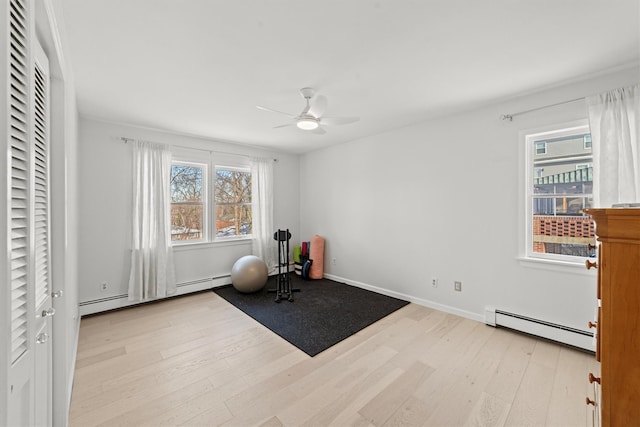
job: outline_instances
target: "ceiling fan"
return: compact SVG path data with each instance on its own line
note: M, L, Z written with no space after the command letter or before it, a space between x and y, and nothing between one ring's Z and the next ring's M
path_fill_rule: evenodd
M285 115L292 119L293 122L273 127L276 128L295 126L302 130L311 131L318 134L323 134L327 132L319 126L324 125L340 125L352 123L358 121L359 117L332 117L322 116L327 106L327 98L321 95L317 96L312 105L311 100L315 94L314 88L305 87L300 90L300 93L307 103L301 113L297 115L284 112L261 106L257 106L257 108L263 110Z

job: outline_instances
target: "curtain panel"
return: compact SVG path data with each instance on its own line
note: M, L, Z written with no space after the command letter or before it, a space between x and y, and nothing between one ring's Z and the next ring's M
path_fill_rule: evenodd
M640 137L639 133L640 123L640 85L617 89L586 98L592 139L594 171L593 191L595 207L609 207L613 204L620 203L635 203L640 202Z
M133 212L131 266L129 281L128 300L133 301L144 301L168 296L176 292L175 274L170 232L170 187L171 153L167 145L141 141L133 141Z
M273 159L252 158L251 163L252 185L252 228L253 240L252 244L253 254L263 260L267 265L270 270L276 265L275 244L272 237L274 231L273 226Z

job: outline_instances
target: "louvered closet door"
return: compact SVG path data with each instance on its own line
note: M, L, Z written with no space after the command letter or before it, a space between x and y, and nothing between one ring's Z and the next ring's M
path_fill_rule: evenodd
M49 221L48 146L49 134L48 105L49 93L48 65L45 53L39 47L34 66L34 105L33 141L33 174L34 214L35 276L35 296L37 309L44 308L49 298Z
M35 302L35 325L36 345L34 349L35 375L35 425L41 426L51 425L52 417L52 332L51 317L55 312L52 307L50 292L50 236L49 145L49 64L45 53L37 42L34 42L33 82L32 99L31 154L32 173L31 178L33 215L32 216L33 244L33 278L35 282L34 296Z
M9 120L10 130L10 207L11 257L11 362L15 363L28 349L27 323L28 309L27 296L28 292L29 194L29 139L27 122L28 118L28 60L26 12L21 1L11 1L10 20L10 114Z
M8 243L0 252L7 259L6 270L7 286L1 293L9 298L0 300L3 318L0 325L10 332L6 336L6 352L1 359L3 372L1 378L0 425L51 425L51 372L50 305L50 262L48 140L49 136L48 88L49 82L47 61L43 51L37 47L34 29L33 0L9 0L2 3L0 14L7 26L3 35L9 42L6 48L2 48L4 75L9 84L5 98L7 113L0 123L6 136L1 143L3 164L7 166L6 181L2 180L2 195L8 203L5 210L0 215Z
M31 204L30 131L31 103L30 88L31 74L30 45L33 21L30 2L26 0L10 0L7 6L8 17L9 45L5 64L8 70L9 90L7 99L8 165L7 198L8 202L7 222L10 238L8 253L10 277L10 352L7 362L7 385L5 405L7 425L32 425L34 421L34 375L35 317L34 282L32 278L31 257Z

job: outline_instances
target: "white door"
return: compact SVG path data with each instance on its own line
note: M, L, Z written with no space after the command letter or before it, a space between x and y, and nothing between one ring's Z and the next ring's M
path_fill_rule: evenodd
M6 128L7 136L7 209L5 213L9 243L7 249L9 284L9 344L8 353L3 361L6 365L7 375L6 389L2 391L6 396L6 425L32 425L34 421L34 388L35 304L34 295L35 283L32 279L31 259L31 211L30 124L31 50L29 46L32 38L32 22L28 1L10 0L4 12L9 23L8 30L9 47L6 56L7 79L10 83L8 87Z
M50 115L49 108L50 89L49 66L47 57L37 40L34 40L33 84L31 157L32 174L33 232L33 261L35 288L35 331L36 337L35 356L35 425L42 426L52 425L52 327L50 319L56 312L52 307L51 294L50 250L51 246L50 237L49 144Z
M10 0L1 6L0 15L3 25L3 38L9 42L0 49L2 55L0 76L8 83L2 99L4 113L0 120L2 172L0 179L0 196L7 202L0 213L0 235L7 244L0 249L2 284L0 291L0 336L2 353L0 357L0 425L16 426L51 425L51 329L49 318L54 312L50 310L50 263L48 134L49 130L48 89L49 83L47 58L35 42L33 0Z

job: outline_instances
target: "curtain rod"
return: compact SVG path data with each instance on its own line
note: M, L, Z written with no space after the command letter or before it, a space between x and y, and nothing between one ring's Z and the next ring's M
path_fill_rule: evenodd
M582 97L573 99L552 104L547 105L518 112L509 114L504 114L500 116L501 120L506 120L513 121L513 117L525 114L543 109L575 102L585 100L585 97Z
M204 149L200 148L196 148L185 146L169 144L171 147L182 148L192 150L207 152L211 154L233 155L234 156L249 158L253 156L228 152ZM135 138L121 137L120 138L125 144L131 141L135 141ZM273 162L278 162L278 158L273 158Z

